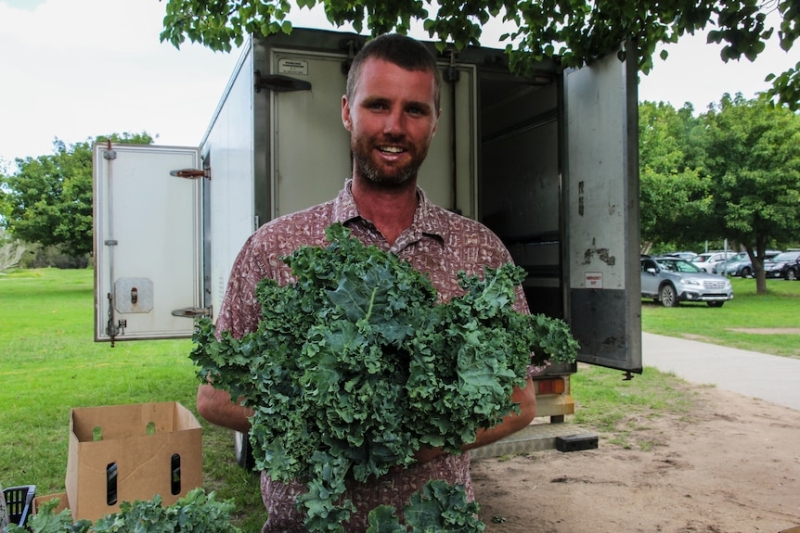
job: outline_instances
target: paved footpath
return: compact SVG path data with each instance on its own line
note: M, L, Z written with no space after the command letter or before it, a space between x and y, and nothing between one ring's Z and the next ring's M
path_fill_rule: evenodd
M800 359L776 356L732 348L718 346L701 342L658 335L642 332L642 353L643 365L655 368L664 372L672 372L677 376L688 381L701 384L712 384L721 389L738 393L795 409L800 410Z

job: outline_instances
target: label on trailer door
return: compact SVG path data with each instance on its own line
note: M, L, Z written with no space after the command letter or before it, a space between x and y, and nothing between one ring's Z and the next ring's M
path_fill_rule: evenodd
M194 320L176 315L172 311L200 308L201 304L201 179L197 170L201 164L198 149L187 148L115 144L96 144L94 148L94 222L95 274L95 341L191 337Z

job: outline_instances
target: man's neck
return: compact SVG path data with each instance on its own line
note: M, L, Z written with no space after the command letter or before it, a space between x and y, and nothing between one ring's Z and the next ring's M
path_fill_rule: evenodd
M412 224L418 201L416 190L416 180L409 180L404 186L396 188L386 188L377 186L366 180L355 177L351 191L358 210L362 217L371 221L391 246L399 236Z

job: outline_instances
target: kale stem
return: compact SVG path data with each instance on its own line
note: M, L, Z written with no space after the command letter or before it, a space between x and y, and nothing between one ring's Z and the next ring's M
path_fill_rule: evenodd
M378 292L378 287L374 288L373 289L371 294L369 306L365 317L366 321L369 322L373 308L377 292Z

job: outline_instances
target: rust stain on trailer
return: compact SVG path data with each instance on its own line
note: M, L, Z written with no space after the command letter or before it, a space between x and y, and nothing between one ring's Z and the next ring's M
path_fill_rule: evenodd
M615 256L609 254L609 248L596 248L596 239L592 239L592 246L585 251L582 264L585 265L591 264L595 256L601 261L605 263L609 266L614 266L616 262Z

